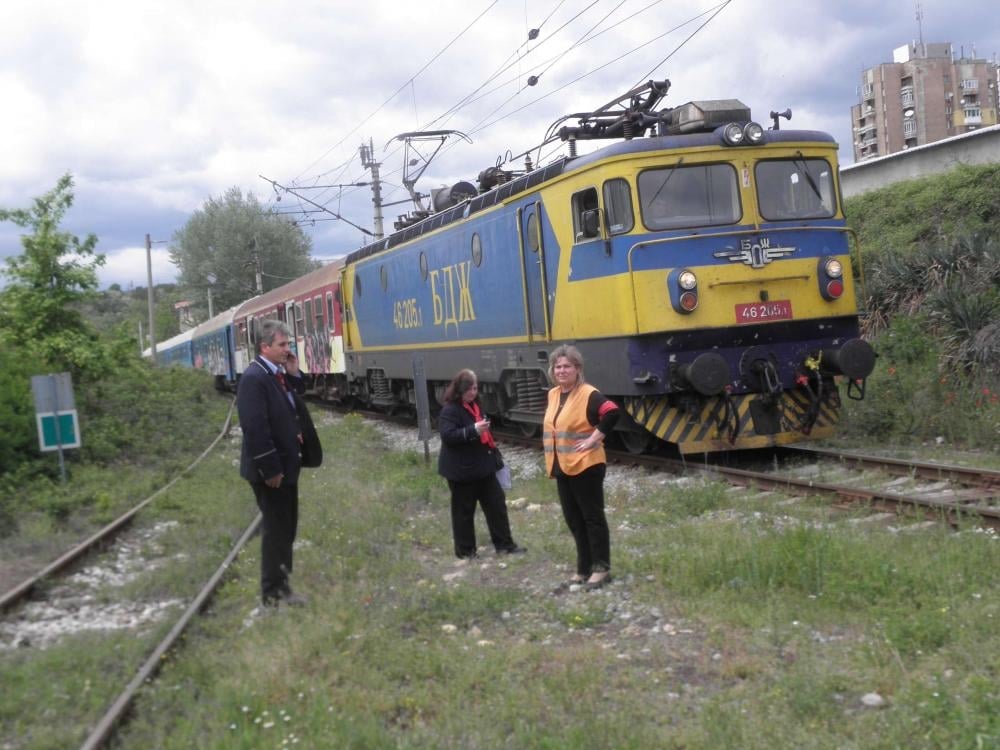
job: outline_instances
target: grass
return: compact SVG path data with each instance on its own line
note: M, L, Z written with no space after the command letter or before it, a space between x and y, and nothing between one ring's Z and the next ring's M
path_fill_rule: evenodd
M517 479L509 498L526 497L525 508L511 511L512 529L529 554L457 566L452 558L446 487L418 455L388 452L380 435L353 417L321 424L328 463L304 476L294 585L312 598L309 606L247 621L257 595L258 541L251 542L209 611L143 694L115 746L173 748L345 747L350 748L784 748L1000 747L1000 578L1000 539L983 533L918 527L899 532L864 523L815 501L736 492L712 482L633 477L637 492L608 492L615 583L599 592L553 595L553 588L571 573L572 544L549 479ZM124 665L141 651L132 638L91 639L72 680L42 680L79 652L79 641L49 652L0 654L5 675L16 664L18 714L5 713L3 740L18 748L22 732L51 732L44 706L71 720L58 738L71 745L102 704L96 698L79 707L57 697L108 671L96 654ZM253 509L248 487L235 479L231 444L187 486L199 488L196 501L174 493L162 515L187 519L174 534L219 558L230 532L205 523L211 512L243 513ZM153 570L142 586L166 596L192 589L205 570ZM887 701L883 709L864 708L860 697L875 691Z

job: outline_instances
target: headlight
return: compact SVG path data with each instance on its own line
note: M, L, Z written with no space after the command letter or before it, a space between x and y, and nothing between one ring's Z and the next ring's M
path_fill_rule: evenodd
M693 290L697 285L697 279L695 274L689 270L685 270L680 273L678 277L678 283L681 288L685 290Z
M748 122L743 130L744 137L751 143L757 144L763 139L764 131L760 124L753 122Z
M726 125L723 132L723 137L726 143L730 145L738 145L743 141L744 135L743 129L741 125L737 123L731 123Z
M838 260L830 258L826 261L824 269L827 275L831 278L840 278L843 272L842 263Z

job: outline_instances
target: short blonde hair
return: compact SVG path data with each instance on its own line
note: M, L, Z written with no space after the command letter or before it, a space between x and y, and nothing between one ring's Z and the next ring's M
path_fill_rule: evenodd
M564 344L557 347L551 354L549 358L549 362L548 375L551 383L555 383L554 368L558 359L565 357L577 368L577 379L575 385L579 385L585 383L584 372L584 363L582 355L574 345Z

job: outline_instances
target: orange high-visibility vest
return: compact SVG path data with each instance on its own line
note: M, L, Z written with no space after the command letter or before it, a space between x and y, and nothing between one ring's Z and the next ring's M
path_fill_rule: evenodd
M589 451L577 452L574 447L576 442L588 438L596 428L587 420L587 408L590 395L597 389L587 383L575 387L570 393L558 417L558 429L555 423L555 416L558 411L561 391L558 386L548 392L548 407L545 414L543 440L547 472L551 477L554 466L554 458L557 452L561 470L567 475L574 476L595 465L606 463L606 456L603 444Z

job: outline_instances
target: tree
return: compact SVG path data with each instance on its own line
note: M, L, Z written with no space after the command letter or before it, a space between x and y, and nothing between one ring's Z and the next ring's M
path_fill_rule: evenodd
M33 357L53 367L69 369L77 373L88 370L95 372L103 369L104 351L92 329L79 311L78 304L92 296L98 285L96 269L104 263L104 256L95 252L97 237L90 233L82 242L74 235L59 229L60 221L73 203L72 176L67 174L60 178L53 190L34 200L30 209L0 209L0 221L10 221L33 232L21 236L24 254L7 259L7 268L2 272L10 282L0 295L0 329L10 345L16 342L30 342Z
M311 240L297 225L271 210L263 207L252 193L243 194L239 187L232 187L221 198L210 198L171 239L170 257L180 270L179 281L199 307L206 296L207 288L211 279L215 311L219 312L244 300L256 293L256 278L258 262L264 292L272 289L317 267L316 263L310 260Z

